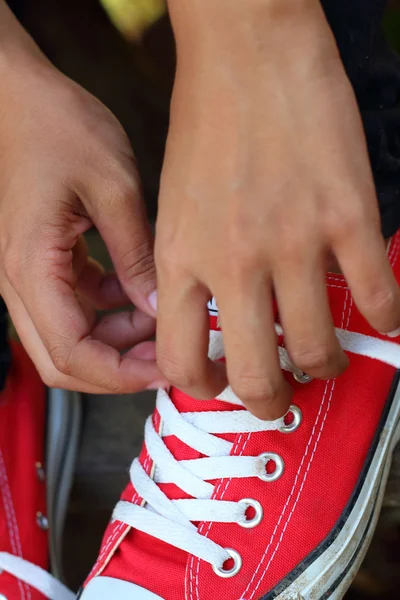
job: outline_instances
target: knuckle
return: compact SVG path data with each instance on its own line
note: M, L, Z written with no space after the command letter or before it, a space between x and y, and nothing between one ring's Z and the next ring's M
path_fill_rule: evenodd
M142 277L149 277L149 278L155 274L155 269L152 251L147 242L143 242L143 243L123 252L121 258L121 262L125 278L129 281Z
M117 381L110 380L107 376L95 382L96 386L102 389L106 392L111 394L120 395L124 393L130 392L131 390L126 389L122 384Z
M49 388L57 388L62 387L62 381L63 377L55 368L51 368L47 367L48 368L39 369L39 374L44 384Z
M369 290L364 300L365 306L368 312L375 312L387 316L387 313L391 311L396 304L397 300L397 295L391 287L387 286L387 287L380 286Z
M137 183L133 180L124 180L120 177L119 181L112 184L109 196L109 213L117 215L121 214L121 205L132 207L136 205L139 197L140 197L140 189Z
M312 232L308 235L308 233L305 229L301 231L292 226L289 231L281 236L279 243L275 243L273 248L271 250L277 261L281 263L285 263L288 265L296 265L302 261L304 256L304 250L310 244L310 240L316 235Z
M279 382L275 381L271 378L252 376L247 374L246 376L242 376L236 381L232 382L232 388L235 393L243 402L248 403L255 404L263 402L273 403L279 399L281 393L282 387Z
M157 266L157 270L160 271L167 272L165 273L174 272L178 268L180 268L182 258L182 254L177 250L171 246L169 247L164 247L156 242L155 249L155 261Z
M297 255L298 251L302 246L301 241L295 235L291 236L286 235L282 238L278 248L276 248L280 256L284 258L288 258L292 259L292 257Z
M51 346L48 351L52 362L54 366L57 371L64 375L79 377L79 371L78 373L75 364L74 366L73 354L73 350L67 344L63 343L58 343Z
M313 345L308 342L306 344L297 346L291 354L292 359L297 367L307 372L314 371L322 371L334 361L335 355L331 348L323 344Z
M114 212L118 214L121 210L121 202L128 203L135 203L140 195L140 187L137 179L125 170L118 161L118 162L114 164L110 163L105 173L106 176L107 202L110 214Z
M258 253L258 252L253 249L249 243L248 247L243 247L242 245L238 248L236 252L232 253L230 258L231 266L230 271L238 273L240 275L246 274L250 271L253 271L259 267L261 263L261 258ZM224 261L226 265L229 261L229 257Z
M264 250L260 248L258 244L250 244L245 248L241 242L238 247L233 244L217 255L214 259L214 264L218 266L219 271L225 280L229 280L235 285L241 287L247 285L249 279L255 272L259 272L264 266L265 261Z
M116 190L116 195L128 202L131 203L136 201L140 195L141 189L138 180L130 174L125 176L125 172L119 175L118 184L118 190ZM133 161L131 165L134 165Z
M88 194L85 202L90 206L91 213L97 220L105 212L109 218L120 217L122 211L135 209L141 197L141 191L138 183L133 177L127 177L118 165L112 165L108 164L103 166L101 184L102 182L102 191L100 196L95 194ZM96 163L96 173L99 174L99 167Z
M330 235L333 240L347 240L350 236L354 236L355 232L359 231L365 220L365 216L363 210L359 208L357 203L351 202L346 204L346 212L337 209L328 211L325 215L325 226Z
M179 362L173 358L170 354L167 354L160 352L157 361L158 365L165 378L176 387L184 389L192 389L198 382L198 378L194 372L181 362Z

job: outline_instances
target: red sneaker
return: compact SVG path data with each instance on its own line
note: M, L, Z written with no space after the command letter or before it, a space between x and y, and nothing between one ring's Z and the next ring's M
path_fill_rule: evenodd
M380 508L394 448L399 438L400 394L398 388L400 361L400 346L373 331L357 310L343 277L329 274L327 282L334 320L340 342L349 355L350 367L339 379L325 382L313 381L297 372L284 349L280 348L281 366L296 376L293 405L285 420L266 422L258 420L244 409L229 389L216 400L207 402L196 401L175 389L158 393L156 410L146 423L144 448L130 468L131 482L123 493L106 532L99 557L81 593L81 600L216 600L309 600L342 599L360 565L374 531ZM215 360L223 356L222 339L214 315L211 336L211 355ZM388 256L400 278L400 234L392 242Z
M46 397L45 388L33 365L21 346L15 344L12 348L12 363L5 389L0 394L0 600L43 600L48 597L57 600L72 600L75 596L43 570L48 567L48 542L46 510L46 489L43 470L46 409Z

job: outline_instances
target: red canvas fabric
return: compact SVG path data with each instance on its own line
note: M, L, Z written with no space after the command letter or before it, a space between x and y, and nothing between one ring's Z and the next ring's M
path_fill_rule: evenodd
M36 462L43 463L44 455L45 401L45 389L32 363L20 345L14 344L12 348L13 360L6 387L0 395L0 550L19 556L45 569L48 567L47 533L39 528L36 522L37 511L45 514L45 484L39 480L36 470ZM0 573L0 592L9 600L44 600L44 596L28 585L17 580L7 573Z
M111 523L106 531L98 560L87 580L100 574L133 582L169 600L259 599L274 587L300 563L329 535L352 496L380 421L395 373L393 368L375 360L350 354L350 368L340 378L326 382L314 381L308 384L297 383L288 375L295 390L293 403L302 409L303 419L301 426L293 433L268 432L227 436L234 444L232 454L256 456L264 452L278 453L284 460L285 472L278 481L268 483L255 478L215 481L214 498L235 501L245 498L254 498L262 504L265 518L255 529L244 529L235 524L199 523L198 530L224 547L234 548L242 555L243 565L239 574L229 579L219 579L208 563L117 522ZM327 279L330 302L336 327L378 337L355 307L351 294L342 276L330 274ZM173 389L170 396L180 411L228 410L234 408L221 402L201 403ZM199 455L174 437L163 438L176 458L194 458ZM400 235L396 234L389 249L389 259L400 282ZM121 498L138 504L141 500L129 484ZM164 485L163 490L172 498L184 498L184 493L174 486ZM142 466L150 473L152 464L144 446L141 455ZM217 320L212 316L211 326L217 329ZM153 417L156 428L159 418L156 412Z

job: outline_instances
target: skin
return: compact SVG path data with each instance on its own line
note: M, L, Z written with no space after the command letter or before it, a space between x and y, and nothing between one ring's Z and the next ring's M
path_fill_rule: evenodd
M228 379L234 391L259 418L281 417L290 404L291 390L279 367L272 304L275 295L285 335L285 344L296 365L314 377L325 379L339 375L348 364L335 336L324 281L325 268L329 255L335 257L348 281L357 306L374 328L385 333L398 329L400 322L400 293L388 263L362 125L354 95L343 69L335 42L318 1L309 0L190 1L169 0L178 49L178 68L171 111L171 124L164 166L156 240L156 259L158 278L158 363L166 378L195 397L208 398L219 394ZM225 342L227 372L207 359L207 317L204 305L211 295L216 297Z
M375 329L388 334L400 326L400 294L387 260L363 131L355 99L318 0L168 0L178 49L178 67L171 111L171 123L162 180L155 252L157 272L157 368L154 344L148 341L154 330L156 280L152 246L132 151L119 124L101 104L49 64L0 0L0 278L0 288L21 338L46 383L53 386L96 392L126 392L170 382L197 398L213 398L229 383L251 412L264 419L280 417L290 404L291 391L278 366L272 299L276 297L285 333L285 343L296 365L314 377L331 378L341 373L348 363L335 337L323 279L327 256L334 256L346 276L359 309ZM205 304L212 295L216 297L225 340L226 367L207 360L208 322ZM117 275L108 275L89 258L81 235L95 223L113 258ZM130 299L139 311L96 319L96 309L122 306Z
M47 385L95 393L121 393L167 385L155 363L155 342L148 341L155 332L155 312L148 299L156 287L152 239L141 196L140 184L132 150L120 124L102 104L56 70L42 55L11 14L5 4L0 3L0 70L2 83L0 97L0 287L19 336ZM82 234L93 225L97 226L111 254L117 274L106 274L101 266L89 257ZM97 318L96 309L111 309L126 306L132 301L139 309ZM121 358L120 350L128 350Z

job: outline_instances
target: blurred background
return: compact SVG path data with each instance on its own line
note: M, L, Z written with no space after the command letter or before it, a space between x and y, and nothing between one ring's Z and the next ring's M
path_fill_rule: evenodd
M8 0L11 7L42 49L58 68L102 100L117 116L128 133L138 161L143 183L145 198L150 218L155 220L159 180L168 125L168 113L175 66L174 42L164 0ZM133 457L137 455L141 444L144 421L153 408L155 394L143 393L135 396L113 397L85 396L83 429L72 497L70 503L64 547L65 569L69 585L75 589L79 587L94 562L103 532L111 511L128 479L128 468ZM346 600L393 600L400 597L400 450L395 459L378 530L368 556ZM393 47L400 52L400 0L391 0L384 22L386 36ZM96 230L86 234L92 254L106 266L113 267Z

